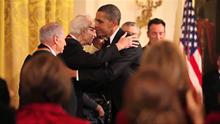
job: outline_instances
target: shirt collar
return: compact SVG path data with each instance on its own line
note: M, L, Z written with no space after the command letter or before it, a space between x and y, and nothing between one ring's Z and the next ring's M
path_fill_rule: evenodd
M119 29L119 26L116 31L110 36L110 44L111 44L115 36Z
M72 37L72 38L77 40L77 39L74 35L70 34L68 35Z
M56 53L49 45L45 44L44 45L48 47L51 53L55 56L58 55Z

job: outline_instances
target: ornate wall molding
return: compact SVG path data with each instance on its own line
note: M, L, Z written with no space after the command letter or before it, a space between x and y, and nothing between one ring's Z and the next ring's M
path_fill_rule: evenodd
M148 22L152 16L152 12L154 8L155 9L158 7L162 5L162 0L136 0L136 2L137 6L141 8L141 15L136 18L136 21L139 27L141 28L147 25L148 23Z

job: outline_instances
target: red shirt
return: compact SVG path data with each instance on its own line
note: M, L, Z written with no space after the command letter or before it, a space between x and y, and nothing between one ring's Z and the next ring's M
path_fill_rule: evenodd
M118 112L116 119L116 124L129 124L128 119L124 110L122 110Z
M90 122L89 121L85 121L71 116L65 112L61 106L57 104L45 103L34 103L36 104L32 104L24 106L17 112L16 117L16 124L90 124Z

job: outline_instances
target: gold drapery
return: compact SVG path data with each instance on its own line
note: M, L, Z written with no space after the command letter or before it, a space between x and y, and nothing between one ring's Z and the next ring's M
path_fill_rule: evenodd
M46 23L56 21L61 24L64 28L65 32L68 33L69 28L68 28L70 20L73 18L73 6L74 0L1 0L0 3L0 62L0 77L4 78L8 83L9 88L13 91L14 95L11 99L12 99L12 105L17 107L19 99L18 94L18 90L20 70L24 60L27 54L34 52L33 51L39 43L39 31L40 27Z

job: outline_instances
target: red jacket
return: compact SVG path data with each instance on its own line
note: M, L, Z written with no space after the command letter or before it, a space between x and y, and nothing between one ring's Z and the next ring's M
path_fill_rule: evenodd
M116 124L129 124L128 118L124 110L122 110L118 112L116 119Z
M90 124L90 122L89 121L85 121L77 118L75 118L66 113L61 106L57 104L45 103L35 103L37 104L32 104L24 106L17 112L16 117L16 124Z

